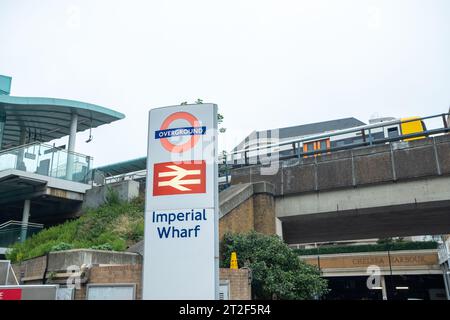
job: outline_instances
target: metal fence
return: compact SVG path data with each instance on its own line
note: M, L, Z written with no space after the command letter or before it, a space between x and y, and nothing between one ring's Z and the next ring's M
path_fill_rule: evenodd
M23 241L28 238L37 233L43 229L43 225L35 223L28 223L24 224L19 221L9 221L0 225L0 248L7 248L11 247L14 243Z
M450 131L447 120L450 113L444 113L435 115L407 120L395 120L376 123L332 132L328 132L312 135L303 136L299 138L286 140L275 142L269 142L265 145L261 145L251 148L249 147L231 152L226 155L225 163L232 168L251 165L264 164L259 160L263 156L267 156L278 161L281 160L306 157L326 153L388 143L407 140L415 138L428 137L446 133ZM360 137L359 141L342 146L325 149L304 152L301 144L305 142L316 141L323 139L334 137L344 137L350 134L354 134ZM384 131L385 128L416 121L422 121L427 129L421 132L410 134L400 134L394 137L379 137L373 133Z

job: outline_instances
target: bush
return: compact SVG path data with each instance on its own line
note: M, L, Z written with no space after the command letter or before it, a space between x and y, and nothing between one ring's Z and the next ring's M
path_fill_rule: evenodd
M226 234L222 242L221 249L222 256L221 263L222 267L228 268L230 264L230 258L233 251L237 253L239 267L247 267L251 269L252 273L252 291L255 298L264 299L311 299L319 297L328 292L326 280L321 278L319 271L315 266L309 265L299 259L296 253L291 249L277 236L268 236L254 232L246 234Z
M120 199L119 194L117 191L110 187L107 187L106 199L106 203L110 205L113 205L118 204L121 202Z

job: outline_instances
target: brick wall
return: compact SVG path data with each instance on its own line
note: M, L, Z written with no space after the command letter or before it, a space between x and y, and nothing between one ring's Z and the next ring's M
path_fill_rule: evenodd
M274 199L273 195L264 193L260 194L253 195L254 222L254 229L258 232L268 235L276 234L275 219L275 208Z
M109 284L132 283L136 284L136 299L142 299L142 285L141 281L142 273L142 264L137 264L135 265L123 265L101 266L96 266L92 267L90 271L88 283L91 284ZM86 296L86 284L83 284L80 290L76 290L75 299L78 300L84 300Z
M136 299L142 299L142 284L141 280L142 274L142 264L138 265L127 265L105 266L95 266L91 268L88 282L81 285L81 288L75 291L75 300L85 300L86 296L86 284L103 284L136 283ZM228 280L230 283L230 299L235 300L251 300L251 285L249 282L249 270L245 269L231 270L232 269L220 268L220 280Z
M228 232L237 233L242 233L247 232L254 229L253 198L251 197L246 200L228 213L219 220L219 239L222 239L224 234Z
M229 280L230 284L230 300L251 300L251 285L249 282L249 269L234 269L220 268L220 280Z
M244 233L253 230L264 234L271 235L276 234L275 217L275 209L274 198L271 194L264 193L253 195L238 206L222 217L219 221L219 239L222 239L224 234L228 232L235 233Z
M42 284L43 282L45 272L47 264L47 256L42 256L36 258L30 259L14 265L13 268L19 281L23 282L26 284Z

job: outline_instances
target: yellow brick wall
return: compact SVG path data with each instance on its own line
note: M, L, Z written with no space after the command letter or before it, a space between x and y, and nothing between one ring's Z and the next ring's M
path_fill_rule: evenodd
M253 230L254 226L253 201L252 196L246 200L237 207L228 213L220 219L219 224L219 239L223 239L223 235L228 232L237 233L244 233Z
M142 284L141 280L142 276L142 265L118 265L116 266L96 266L91 269L90 272L88 283L93 284L136 283L137 294L136 299L142 299ZM220 280L230 280L230 298L234 300L247 300L251 299L251 286L249 282L249 270L245 269L231 270L232 269L220 268ZM81 288L75 291L75 300L85 300L86 296L86 284L82 284Z
M258 232L268 235L276 234L275 219L275 211L274 196L267 194L258 194L253 196L254 220L254 229Z
M88 280L90 284L107 284L132 283L136 284L136 299L142 299L142 285L141 281L142 275L142 267L141 263L136 265L125 265L103 266L96 266L92 267L90 271L89 280ZM84 300L86 297L86 284L83 284L80 289L77 289L75 293L75 300Z
M251 285L249 282L249 269L234 269L220 268L220 280L230 280L230 300L251 300Z
M256 194L251 197L232 210L220 219L219 224L219 239L222 239L224 234L228 232L235 233L245 233L254 230L261 233L269 235L276 234L275 217L275 208L273 196L268 194Z

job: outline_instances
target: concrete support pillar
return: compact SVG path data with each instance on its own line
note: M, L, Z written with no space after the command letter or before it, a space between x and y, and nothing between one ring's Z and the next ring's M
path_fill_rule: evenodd
M3 141L4 131L6 119L6 114L4 110L2 109L0 109L0 152L2 149Z
M280 238L284 240L283 237L282 223L280 219L279 218L275 218L275 223L276 233Z
M386 283L385 278L384 276L381 276L381 280L382 294L382 299L384 300L388 300L387 291Z
M74 157L73 153L75 150L76 137L78 120L78 115L74 113L72 115L70 127L70 132L68 144L68 153L66 171L66 179L67 179L71 180L72 178L74 161Z
M24 201L23 213L22 218L22 225L21 232L20 241L23 242L26 240L27 235L27 231L30 214L30 209L31 201L28 199Z

